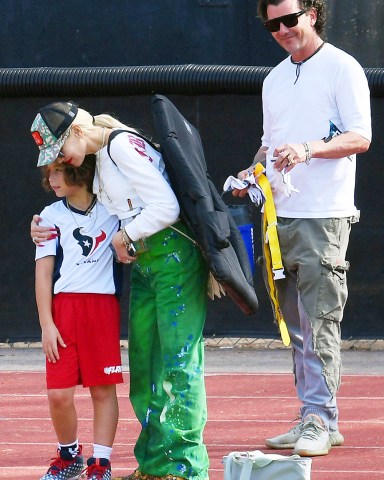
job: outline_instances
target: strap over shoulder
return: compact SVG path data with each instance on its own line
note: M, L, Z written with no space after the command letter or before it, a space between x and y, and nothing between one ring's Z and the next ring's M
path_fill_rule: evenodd
M113 163L115 163L111 155L111 143L116 136L122 133L130 133L142 139L147 143L154 149L158 151L160 151L160 150L159 146L152 142L151 140L137 132L132 130L124 129L113 129L109 136L107 147L107 152Z

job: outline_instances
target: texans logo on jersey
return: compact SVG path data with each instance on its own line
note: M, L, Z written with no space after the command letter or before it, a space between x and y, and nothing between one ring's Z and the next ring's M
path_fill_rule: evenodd
M78 243L82 249L82 255L87 257L93 253L98 247L106 238L105 232L101 230L101 234L97 237L94 238L90 236L81 233L82 228L76 228L73 232L73 236L78 242Z

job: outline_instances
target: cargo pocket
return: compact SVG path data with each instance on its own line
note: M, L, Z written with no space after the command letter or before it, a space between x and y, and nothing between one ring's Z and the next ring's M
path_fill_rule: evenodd
M317 304L317 314L319 318L340 322L342 319L343 311L347 298L348 294L346 278L346 273L349 269L349 262L346 261L337 257L330 256L328 257L324 257L321 261L322 265Z

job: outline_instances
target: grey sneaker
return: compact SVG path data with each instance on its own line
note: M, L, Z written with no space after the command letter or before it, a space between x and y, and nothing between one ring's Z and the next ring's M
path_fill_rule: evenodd
M324 426L320 417L314 414L310 414L305 417L302 426L302 431L293 451L293 453L304 457L320 456L329 454L331 447L328 430Z
M283 434L270 438L265 441L266 446L273 449L293 449L300 436L302 429L303 423L300 422L289 430L287 433ZM329 439L332 446L341 446L344 442L344 438L342 434L338 431L329 431Z
M265 445L273 449L289 449L294 448L296 443L300 436L302 429L302 423L298 423L293 427L286 433L267 439L266 438Z
M343 445L344 441L344 438L342 434L338 431L329 431L329 437L332 448L334 446L339 446Z

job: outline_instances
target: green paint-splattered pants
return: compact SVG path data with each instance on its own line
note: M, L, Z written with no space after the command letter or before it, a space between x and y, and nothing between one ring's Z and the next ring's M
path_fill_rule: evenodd
M159 476L171 474L188 479L204 480L208 478L208 456L202 437L207 415L204 379L204 354L202 333L206 315L207 299L207 268L198 248L189 240L172 229L168 228L145 240L150 250L141 254L133 267L131 285L129 336L130 399L142 429L134 450L141 473ZM185 226L179 221L175 226L186 233Z

